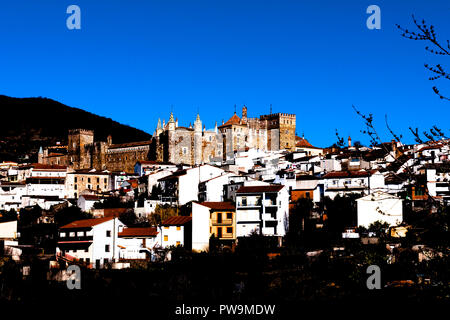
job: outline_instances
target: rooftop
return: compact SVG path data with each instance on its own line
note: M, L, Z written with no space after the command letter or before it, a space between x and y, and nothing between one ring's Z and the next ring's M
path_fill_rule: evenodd
M253 193L272 192L277 192L284 188L284 186L280 185L267 185L265 186L244 186L240 187L237 191L237 193Z

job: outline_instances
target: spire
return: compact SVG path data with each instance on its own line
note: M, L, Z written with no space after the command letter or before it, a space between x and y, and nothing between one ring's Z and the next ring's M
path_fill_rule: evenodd
M174 119L173 112L171 112L169 120L168 124L169 123L174 123L175 122Z
M158 120L157 129L161 129L161 121L159 117Z
M217 120L215 123L215 128L214 129L215 133L219 133L218 132Z
M40 146L39 151L38 153L41 154L43 154L43 151L42 146Z
M200 121L200 117L199 113L197 113L196 122L199 121Z

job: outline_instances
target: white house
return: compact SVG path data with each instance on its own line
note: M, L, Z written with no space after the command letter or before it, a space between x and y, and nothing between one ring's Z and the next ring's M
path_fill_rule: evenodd
M224 201L224 193L223 189L224 185L228 184L230 177L234 177L236 174L229 172L223 172L221 175L207 180L199 184L199 201L204 202L202 201L217 202Z
M344 196L344 195L353 193L366 195L376 190L386 190L384 175L376 170L368 171L364 170L358 171L341 171L328 173L322 177L324 188L324 196L327 196L333 199L338 195Z
M188 216L175 216L167 219L161 223L160 231L160 235L161 239L159 240L162 248L166 248L172 246L182 246L189 250L192 248L192 217Z
M427 187L429 195L438 199L443 199L449 202L450 198L450 173L449 171L450 167L447 165L436 164L434 165L427 165L425 169L426 171L427 183Z
M89 212L93 207L94 203L99 201L100 200L99 196L90 194L81 194L77 201L77 205L81 210L85 212Z
M66 194L65 181L67 173L67 167L63 166L55 165L34 164L30 166L30 171L29 176L25 177L26 185L27 189L26 194L30 196L52 196L57 197L61 199L66 198Z
M17 182L10 182L0 181L0 210L4 210L8 211L11 209L15 209L16 211L21 207L22 203L22 196L26 194L26 187L25 183Z
M236 193L236 237L248 236L255 231L263 235L283 237L286 231L289 208L289 193L286 187L279 185L269 185L267 186L242 186Z
M10 256L15 260L19 260L22 253L18 243L18 239L19 235L17 227L18 223L17 221L10 221L8 222L4 222L0 223L0 244L4 247L0 248L0 252L4 251L4 254Z
M75 259L85 263L89 266L95 268L100 268L109 263L118 261L120 252L118 236L125 226L118 218L112 217L89 219L75 221L59 228L59 235L56 252L58 257L70 261Z
M164 201L168 201L170 199L178 200L178 205L183 205L191 201L197 201L198 199L199 183L221 175L225 170L209 165L202 165L194 168L181 170L174 172L172 175L159 179L163 192L162 196Z
M119 234L118 244L119 250L119 259L143 259L150 258L153 252L153 249L160 245L157 228L153 227L133 227L131 228L124 228Z
M376 191L368 195L357 199L357 225L367 227L376 221L386 222L391 226L398 226L403 220L403 200L400 198L382 191Z

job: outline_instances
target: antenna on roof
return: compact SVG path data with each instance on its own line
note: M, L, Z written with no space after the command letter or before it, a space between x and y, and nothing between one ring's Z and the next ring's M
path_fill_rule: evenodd
M236 104L234 104L234 112L236 115Z
M270 104L270 114L272 114L272 104Z

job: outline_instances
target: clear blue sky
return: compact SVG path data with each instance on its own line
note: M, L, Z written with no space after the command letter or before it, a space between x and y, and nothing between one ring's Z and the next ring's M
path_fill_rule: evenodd
M168 119L171 107L182 126L194 121L198 109L207 128L213 127L215 121L227 120L233 113L235 103L239 108L246 103L250 117L268 113L272 103L274 112L296 113L297 117L297 132L316 146L328 146L335 142L335 127L344 136L367 143L368 139L359 132L364 127L350 106L355 104L364 112L372 112L385 138L390 139L384 127L384 115L388 114L393 128L409 137L407 126L417 126L424 129L435 124L447 130L450 113L450 103L441 101L432 91L433 82L427 80L429 74L422 64L436 62L450 67L450 58L434 57L424 50L424 43L402 39L394 23L412 27L411 14L433 23L442 39L450 39L450 1L391 0L387 1L315 0L306 1L222 0L144 0L70 0L16 0L0 2L0 94L18 97L42 96L51 98L153 133L158 117ZM66 25L66 7L76 3L81 9L81 30L67 30ZM381 30L366 29L366 7L376 3L381 9ZM450 95L450 81L435 83Z

